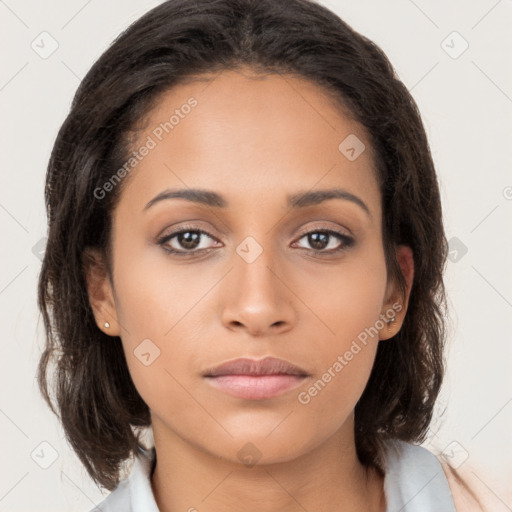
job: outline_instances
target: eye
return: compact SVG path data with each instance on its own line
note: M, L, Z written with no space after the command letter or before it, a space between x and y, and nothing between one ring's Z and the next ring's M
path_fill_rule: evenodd
M170 253L182 256L198 252L209 249L208 245L202 242L206 242L207 238L214 240L217 240L215 238L205 231L191 226L190 227L184 226L180 230L164 236L157 241L159 245L163 246L164 250Z
M303 234L299 240L306 239L307 243L312 247L312 251L316 253L329 254L337 253L345 250L354 244L354 239L345 234L331 229L317 229Z

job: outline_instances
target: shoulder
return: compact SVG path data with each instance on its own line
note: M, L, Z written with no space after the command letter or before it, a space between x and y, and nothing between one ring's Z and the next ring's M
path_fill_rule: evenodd
M152 492L151 483L151 474L155 460L155 453L154 448L149 450L139 448L139 452L135 456L127 477L121 480L116 488L99 504L89 512L118 512L122 510L124 512L159 512Z
M441 465L448 481L456 507L457 511L464 511L482 510L475 497L471 492L468 485L456 471L455 469L445 462L441 461Z
M388 444L387 463L390 478L387 484L392 497L398 493L403 502L399 502L404 511L416 510L413 506L408 507L417 501L417 510L422 510L466 512L489 512L499 509L502 503L497 503L496 498L468 468L465 472L459 471L446 462L444 458L419 445L415 445L401 441L394 440Z
M122 510L126 512L131 512L132 510L130 500L129 480L127 479L120 482L118 486L99 504L93 508L90 512L113 512Z
M457 512L449 484L446 476L437 457L427 449L421 446L394 439L387 442L384 463L385 474L384 487L388 510L401 510L405 512Z
M494 509L494 506L499 506L489 492L482 490L482 483L470 478L469 473L463 474L445 462L441 460L441 465L445 474L453 496L457 512L486 512ZM489 508L493 502L493 508Z

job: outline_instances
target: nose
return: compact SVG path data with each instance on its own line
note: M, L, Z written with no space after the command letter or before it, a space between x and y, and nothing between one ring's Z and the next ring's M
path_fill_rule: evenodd
M292 289L290 278L286 275L279 271L271 250L266 247L254 261L249 262L234 252L233 259L233 267L224 280L223 285L222 323L227 328L234 331L244 331L253 336L268 336L280 334L292 329L296 321Z

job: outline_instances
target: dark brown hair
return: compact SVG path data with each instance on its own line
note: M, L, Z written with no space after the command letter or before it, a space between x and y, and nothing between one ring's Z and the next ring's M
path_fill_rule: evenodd
M423 441L430 422L444 371L443 363L445 292L442 278L447 251L437 179L424 128L414 100L398 78L384 53L325 7L306 0L169 0L154 8L126 29L98 59L81 83L57 137L47 169L45 196L49 227L48 240L38 284L38 301L46 329L46 346L39 363L38 378L41 391L54 412L59 415L69 441L94 481L110 490L118 484L120 466L142 443L136 428L150 425L149 409L136 390L129 373L120 338L107 336L97 327L88 298L83 262L84 248L97 247L105 254L108 271L112 276L111 217L123 189L124 181L100 200L94 194L130 156L129 136L163 93L190 76L248 66L262 73L280 73L305 78L320 86L365 127L370 137L382 198L384 248L388 273L404 289L404 280L394 254L398 243L411 246L415 259L415 273L408 309L402 329L391 339L380 343L369 382L355 409L355 435L358 458L366 466L382 471L383 450L388 437L409 441Z

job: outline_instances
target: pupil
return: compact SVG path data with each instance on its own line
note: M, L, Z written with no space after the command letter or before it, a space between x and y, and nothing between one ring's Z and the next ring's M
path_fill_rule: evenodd
M309 242L312 247L317 250L319 250L325 248L328 244L328 239L329 235L325 233L314 233L309 235Z
M194 249L198 244L199 239L200 237L199 233L191 232L185 232L180 234L179 235L179 243L185 248L190 249Z

